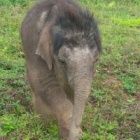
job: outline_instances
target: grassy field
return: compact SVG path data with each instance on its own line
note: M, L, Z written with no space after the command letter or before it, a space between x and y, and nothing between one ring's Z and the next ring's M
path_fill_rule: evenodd
M107 0L79 0L80 4L89 8L90 10L95 16L99 23L99 27L101 32L103 51L97 69L96 75L94 79L90 97L86 107L82 125L84 132L84 134L81 140L140 140L140 0L121 0L117 1ZM24 56L19 35L19 30L21 22L29 9L38 0L0 0L0 140L58 140L57 135L57 126L54 120L49 119L45 121L41 121L38 115L34 113L31 103L29 86L26 81L26 77L24 63Z

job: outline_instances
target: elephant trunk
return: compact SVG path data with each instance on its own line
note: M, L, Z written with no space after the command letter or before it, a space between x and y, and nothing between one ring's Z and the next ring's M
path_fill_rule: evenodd
M80 126L82 119L82 118L84 111L85 105L88 97L90 93L90 89L92 82L92 76L88 74L84 74L84 77L82 72L82 76L79 76L73 79L76 79L74 83L75 83L74 86L74 102L73 115L71 125L71 129L70 133L76 133L74 134L70 134L70 136L79 136L80 130L81 130ZM73 138L69 139L72 140L73 140ZM78 140L78 138L76 139Z

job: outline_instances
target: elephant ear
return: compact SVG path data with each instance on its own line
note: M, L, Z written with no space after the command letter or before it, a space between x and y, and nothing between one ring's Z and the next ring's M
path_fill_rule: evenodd
M38 44L35 54L36 54L42 57L47 63L49 70L52 70L52 60L53 62L52 57L52 43L51 39L52 41L50 33L50 27L49 25L45 25L44 29L43 30Z

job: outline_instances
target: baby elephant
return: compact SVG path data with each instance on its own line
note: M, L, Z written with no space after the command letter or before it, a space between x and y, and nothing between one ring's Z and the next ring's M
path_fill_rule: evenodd
M22 24L21 29L21 37L26 61L27 73L32 92L32 96L33 104L37 112L43 115L53 115L57 118L59 130L59 137L68 140L79 140L81 132L81 123L86 101L90 93L90 89L92 82L94 73L95 65L101 51L101 42L99 33L97 25L92 15L87 10L83 10L74 0L45 0L34 7L29 11Z

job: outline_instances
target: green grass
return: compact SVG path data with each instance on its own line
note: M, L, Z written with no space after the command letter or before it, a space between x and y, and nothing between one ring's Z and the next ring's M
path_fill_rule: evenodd
M106 0L79 0L79 2L83 7L86 6L95 16L99 23L102 39L103 50L91 90L91 95L87 104L84 115L82 125L85 134L81 140L140 140L140 14L139 10L140 4L140 0L122 0L118 1ZM35 3L35 0L0 0L0 16L1 14L0 23L1 23L0 28L0 139L9 140L17 140L21 139L26 140L58 140L57 136L58 132L57 126L54 120L50 119L42 122L37 114L35 114L31 103L30 90L26 80L24 63L24 56L19 35L19 30L21 22L26 14L28 9Z

